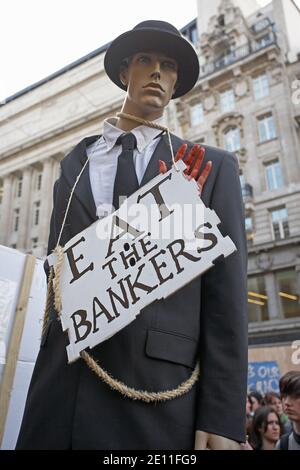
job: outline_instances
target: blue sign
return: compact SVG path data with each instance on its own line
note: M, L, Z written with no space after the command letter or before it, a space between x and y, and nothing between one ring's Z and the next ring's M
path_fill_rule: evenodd
M257 391L264 395L265 393L273 391L279 393L279 388L280 370L277 361L272 361L270 362L252 362L248 363L248 393L252 391Z

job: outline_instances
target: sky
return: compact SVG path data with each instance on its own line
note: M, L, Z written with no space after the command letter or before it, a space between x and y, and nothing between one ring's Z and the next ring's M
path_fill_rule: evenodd
M197 16L197 0L185 0L181 1L171 0L53 0L0 0L0 101L44 78L74 61L109 42L118 35L133 28L137 23L146 19L158 19L170 22L180 29ZM263 4L269 0L257 0Z
M77 0L0 0L0 101L5 98L45 77L103 45L109 42L121 33L131 29L138 23L147 19L158 19L168 21L181 28L197 16L196 0L185 0L181 3L174 0Z

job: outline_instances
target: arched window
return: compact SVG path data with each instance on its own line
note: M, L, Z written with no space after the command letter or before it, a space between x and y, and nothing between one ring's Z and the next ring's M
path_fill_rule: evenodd
M235 152L241 149L241 141L240 132L239 128L235 127L230 127L224 134L224 146L227 151L231 152Z

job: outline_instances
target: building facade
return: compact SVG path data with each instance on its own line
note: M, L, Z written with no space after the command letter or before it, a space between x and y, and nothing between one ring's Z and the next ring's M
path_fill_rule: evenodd
M292 0L274 0L264 7L257 10L257 2L221 0L211 0L209 9L205 8L203 0L198 0L199 20L192 21L182 31L195 45L198 51L201 68L200 77L194 90L182 98L171 102L165 116L165 122L173 132L189 140L224 148L236 154L239 160L241 182L245 206L249 256L249 327L251 344L276 344L300 338L300 93L297 88L300 80L300 51L293 37L294 26L287 21L292 18L297 20L300 29L300 13ZM59 162L84 136L100 134L103 120L119 111L125 95L106 78L103 66L104 46L43 80L7 99L0 108L0 243L42 257L46 252L50 217L52 208L52 187L59 174Z
M300 76L300 42L295 42L300 25L300 12L293 1L274 0L256 11L254 2L216 0L215 14L207 18L207 29L200 35L199 44L201 71L198 85L189 96L184 98L178 106L181 113L181 125L188 138L223 147L237 154L240 166L240 175L245 205L249 258L248 272L249 276L248 300L250 329L250 344L278 343L299 339L300 295L299 259L300 251L300 165L299 98L297 94L297 87ZM199 17L205 22L205 8L203 0L199 0ZM244 15L245 6L248 16Z

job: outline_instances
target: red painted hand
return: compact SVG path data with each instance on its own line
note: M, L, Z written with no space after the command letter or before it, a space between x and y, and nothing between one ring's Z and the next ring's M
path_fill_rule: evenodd
M187 167L184 173L188 180L195 179L197 183L199 190L200 195L211 171L212 167L212 162L210 161L207 162L203 171L199 174L203 161L206 149L197 144L192 147L186 158L184 158L187 148L187 144L183 144L179 149L176 155L175 160L176 162L183 159ZM159 163L159 174L165 174L168 170L167 166L165 162L160 160Z

